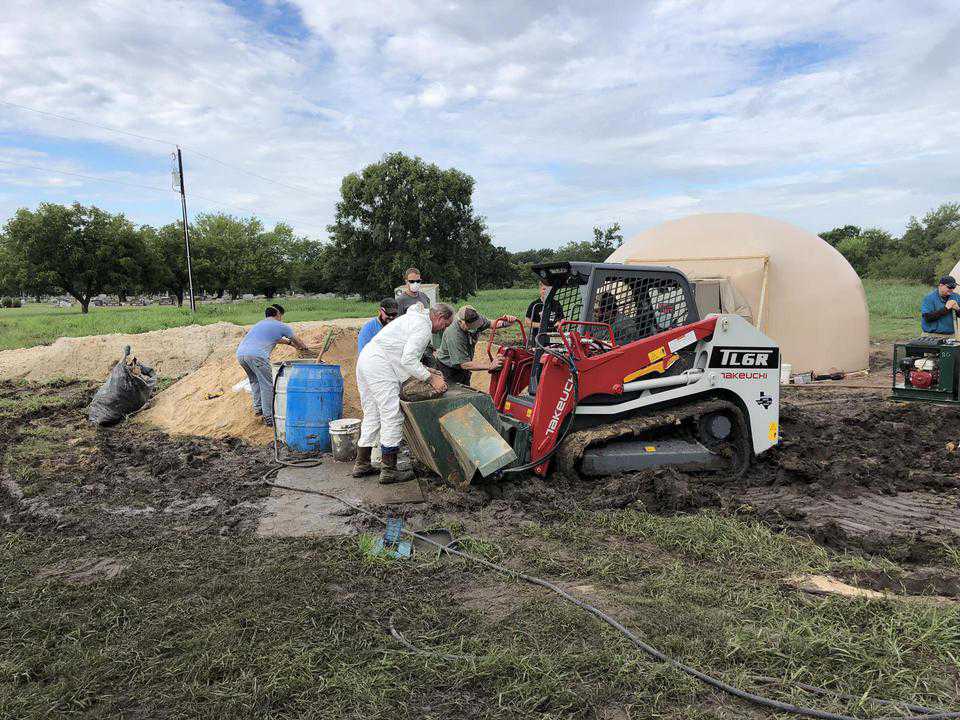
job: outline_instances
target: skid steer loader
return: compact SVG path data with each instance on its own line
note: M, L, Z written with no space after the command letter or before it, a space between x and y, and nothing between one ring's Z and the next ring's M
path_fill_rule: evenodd
M497 345L496 330L491 330L490 345L502 357L502 366L491 373L489 391L509 441L521 461L504 472L532 471L543 476L555 461L563 470L589 475L608 475L668 465L690 470L720 470L743 473L754 456L777 444L779 424L779 350L775 343L740 316L712 314L699 318L692 286L681 272L672 268L578 262L536 264L532 270L550 289L542 304L540 327L528 340L521 323L519 346Z

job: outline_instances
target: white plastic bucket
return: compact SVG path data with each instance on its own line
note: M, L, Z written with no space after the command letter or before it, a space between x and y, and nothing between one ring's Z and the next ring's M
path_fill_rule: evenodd
M345 418L329 421L329 432L331 440L331 447L334 460L342 462L351 462L356 459L358 442L360 433L361 420L353 418Z
M789 363L782 363L780 370L780 380L781 384L789 384L791 379L792 371L792 365Z

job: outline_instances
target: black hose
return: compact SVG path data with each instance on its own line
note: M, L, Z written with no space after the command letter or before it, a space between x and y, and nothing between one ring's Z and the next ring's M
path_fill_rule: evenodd
M767 676L755 675L749 675L750 680L763 684L770 684L797 688L815 694L829 696L839 699L858 702L864 700L873 704L891 706L898 706L917 713L928 715L943 712L927 707L899 701L875 698L865 698L836 691L796 681L791 681ZM413 644L397 629L394 622L395 614L389 616L388 625L391 636L413 654L442 658L447 660L475 662L485 657L477 655L458 655L445 653L440 651L423 648Z
M570 353L565 357L540 342L540 338L547 334L539 334L534 336L537 347L568 366L573 382L573 404L570 412L559 432L558 437L553 447L543 456L535 461L531 461L522 465L503 469L496 474L497 478L506 474L514 474L529 471L550 460L559 450L563 442L573 427L576 409L579 402L579 371Z
M463 558L505 575L548 589L617 630L648 655L666 664L670 665L710 686L739 698L767 708L800 716L828 720L863 720L858 718L790 704L747 691L704 673L669 656L647 643L613 617L592 605L576 598L560 587L546 580L520 572L435 541L414 531L402 528L400 532L434 546L446 553ZM360 506L331 493L295 487L265 480L269 473L264 478L265 483L273 487L328 497L386 525L387 520ZM882 717L875 720L948 720L960 718L960 711L908 716Z

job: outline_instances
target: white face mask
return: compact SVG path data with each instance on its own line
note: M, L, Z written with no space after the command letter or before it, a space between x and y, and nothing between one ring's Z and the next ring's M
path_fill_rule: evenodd
M421 286L421 282L419 281L411 281L409 284L410 288L413 292L417 292L419 291Z

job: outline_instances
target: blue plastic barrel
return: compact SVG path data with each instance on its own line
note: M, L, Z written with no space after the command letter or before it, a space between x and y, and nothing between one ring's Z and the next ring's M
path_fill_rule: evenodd
M339 365L319 364L312 361L284 361L278 369L275 382L276 402L276 422L280 439L291 449L298 452L328 452L332 449L328 426L331 420L341 419L343 407L343 381Z

